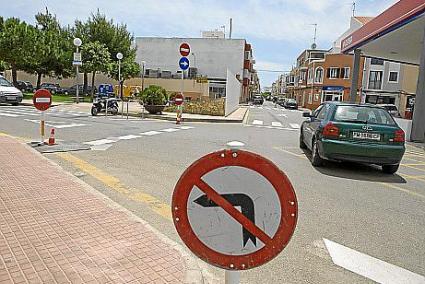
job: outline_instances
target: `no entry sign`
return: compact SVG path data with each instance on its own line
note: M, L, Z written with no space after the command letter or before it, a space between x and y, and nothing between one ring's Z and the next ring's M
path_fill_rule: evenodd
M243 270L252 268L263 264L275 257L285 248L295 230L297 218L297 202L295 193L289 180L283 172L270 161L256 154L245 151L222 150L207 155L198 160L187 169L180 178L173 193L172 204L172 211L174 223L178 233L187 246L199 257L210 264L229 270Z
M182 94L177 94L175 97L174 101L177 106L179 106L183 104L184 98Z
M182 43L180 46L179 50L181 55L182 56L186 57L187 56L190 54L190 47L188 43Z
M45 111L46 110L50 107L52 102L52 98L51 94L48 90L44 89L40 89L36 91L36 92L33 96L33 104L35 108L41 111Z

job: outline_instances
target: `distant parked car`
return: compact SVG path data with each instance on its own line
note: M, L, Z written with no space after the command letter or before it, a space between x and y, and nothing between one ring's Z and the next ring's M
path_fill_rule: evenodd
M281 106L284 107L285 101L286 103L286 98L284 97L277 97L276 99L276 103Z
M79 95L87 95L91 94L92 88L92 86L87 86L87 90L84 94L83 89L83 84L80 84L78 85ZM74 85L68 89L68 94L74 96L76 95L77 85ZM97 92L97 88L95 86L94 88L94 94L98 93Z
M264 103L264 99L261 95L257 95L255 96L254 96L253 100L253 104L256 105L262 105Z
M22 101L23 97L23 95L21 91L15 87L7 80L4 77L0 76L0 103L9 103L13 105L17 105Z
M23 92L33 92L34 90L34 88L30 81L24 81L18 80L15 86L18 89Z
M374 164L382 166L383 172L391 174L395 173L398 169L405 151L405 133L397 124L389 113L383 108L374 105L366 104L354 104L335 102L327 102L322 104L315 110L313 114L307 113L302 114L309 119L302 123L300 131L300 148L305 149L309 149L312 153L311 162L313 166L317 167L323 165L323 160L342 161L347 161L370 164Z
M379 106L386 109L393 117L401 117L401 116L396 106L397 105L391 104L379 104L376 106Z
M67 89L63 88L57 83L43 83L40 85L40 89L45 89L49 91L52 95L57 94L67 94Z
M298 105L295 99L287 99L284 104L285 109L286 108L293 109L298 109Z

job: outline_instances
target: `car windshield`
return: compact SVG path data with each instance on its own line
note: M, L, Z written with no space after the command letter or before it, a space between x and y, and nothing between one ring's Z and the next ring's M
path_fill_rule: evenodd
M297 102L293 99L289 99L288 102L289 103L295 103Z
M12 87L13 85L8 81L4 78L0 77L0 86L7 87Z
M343 122L362 123L374 124L389 125L395 125L394 121L390 114L386 110L379 108L375 107L363 106L338 106L335 113L334 118L335 121Z

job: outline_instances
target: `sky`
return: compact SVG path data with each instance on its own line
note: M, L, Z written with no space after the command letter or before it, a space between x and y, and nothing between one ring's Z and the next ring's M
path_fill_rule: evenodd
M317 45L319 49L329 49L336 38L348 29L352 10L352 0L173 0L122 0L118 1L102 0L16 0L12 1L0 0L0 16L5 18L12 17L17 17L29 23L35 23L34 15L48 7L49 11L57 16L62 25L72 25L76 19L85 20L98 9L116 22L125 23L129 31L137 36L180 37L200 37L201 31L219 29L224 25L228 34L229 28L229 19L233 18L233 29L232 38L244 38L252 45L256 62L254 69L260 70L279 71L275 72L259 71L260 81L262 87L270 86L277 78L281 71L288 71L295 62L298 55L313 43L314 29L313 24L317 24ZM376 16L395 3L397 0L356 0L356 16Z

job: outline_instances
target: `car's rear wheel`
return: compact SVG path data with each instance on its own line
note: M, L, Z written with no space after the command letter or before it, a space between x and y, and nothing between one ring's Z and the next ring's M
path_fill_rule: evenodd
M395 164L397 165L384 165L382 166L382 170L384 173L391 174L395 174L393 173L397 172L398 168L399 168L399 164Z
M312 147L312 151L311 164L315 167L319 167L323 165L323 159L319 156L319 152L318 147L316 140L313 140Z

